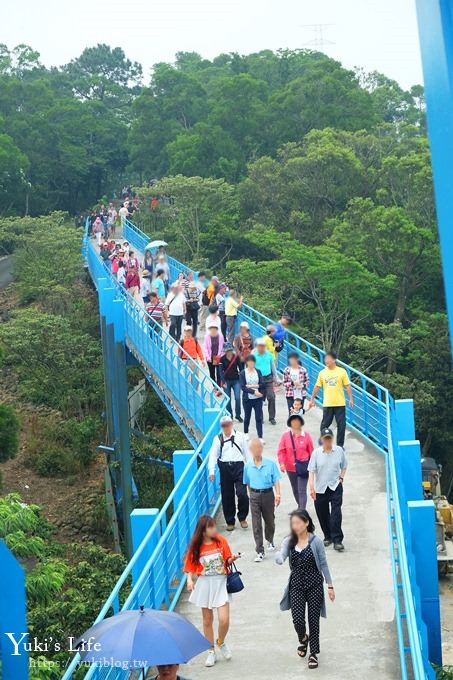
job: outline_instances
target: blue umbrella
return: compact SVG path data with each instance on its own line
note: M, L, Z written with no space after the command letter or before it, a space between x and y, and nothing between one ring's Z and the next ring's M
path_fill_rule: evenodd
M145 250L152 250L160 247L164 247L168 245L169 244L162 240L155 240L148 243Z
M79 651L83 661L106 666L121 664L122 668L135 669L144 668L160 665L185 663L193 657L210 648L211 644L190 622L178 614L166 611L141 608L138 610L127 610L105 619L88 629L77 641L75 646Z

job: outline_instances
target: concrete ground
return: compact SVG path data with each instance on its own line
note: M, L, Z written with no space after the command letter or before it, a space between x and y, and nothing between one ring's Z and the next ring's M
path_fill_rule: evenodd
M348 432L345 446L349 463L344 489L343 522L345 552L340 554L328 547L327 556L336 591L336 602L327 604L327 619L321 619L321 651L318 669L314 672L319 679L358 680L365 678L388 680L400 678L390 560L383 456L354 433ZM228 538L234 552L242 552L242 558L236 563L242 573L245 589L234 596L231 611L231 629L227 639L233 654L232 661L219 660L214 668L204 667L205 655L201 655L182 668L180 673L191 680L199 680L214 676L218 680L268 680L272 678L291 680L300 673L309 673L306 659L300 659L296 652L298 641L292 626L290 612L280 612L279 604L289 573L288 562L281 566L275 565L272 552L262 563L254 563L255 552L251 526L246 530L236 528L231 534L226 532L223 515L220 511L217 518L219 527ZM278 440L286 428L287 409L283 389L277 395L277 427L267 423L265 406L265 455L276 460ZM288 515L295 506L289 482L285 476L282 480L282 502L276 513L276 542L277 547L288 532ZM188 602L188 594L181 598L177 610L201 629L201 611ZM322 411L317 407L306 414L306 428L317 440ZM318 526L313 500L309 499L307 508Z
M372 447L367 445L355 434L348 432L346 446L349 464L344 493L344 553L340 554L328 547L327 555L336 590L336 602L327 604L327 619L321 620L321 651L316 677L349 680L372 678L387 680L400 677L394 614L394 606L389 551L383 457ZM234 596L231 611L231 630L227 640L234 656L231 661L219 660L214 668L204 668L204 655L197 657L180 671L191 680L199 680L214 676L219 680L234 680L238 678L291 680L300 673L310 673L306 661L296 655L297 639L292 626L290 612L281 612L278 605L289 574L288 564L277 566L271 553L262 563L254 563L254 545L251 527L245 531L237 527L228 537L234 552L242 551L243 557L236 563L242 572L245 589ZM278 426L265 425L265 455L276 460L277 443L286 426L286 407L283 391L277 394L278 409ZM287 477L282 480L282 502L276 513L276 545L288 533L288 514L295 506ZM178 611L189 618L197 627L201 628L201 612L187 601L185 594L181 599ZM306 415L306 428L314 438L318 436L321 411L316 407ZM319 526L311 498L307 508ZM220 512L217 523L224 534L225 522Z

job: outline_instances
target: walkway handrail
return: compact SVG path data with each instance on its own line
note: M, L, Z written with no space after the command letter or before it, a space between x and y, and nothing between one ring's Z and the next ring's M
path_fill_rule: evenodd
M355 403L354 410L347 409L348 426L360 432L385 455L386 481L390 535L390 548L399 653L403 680L433 680L434 674L427 657L423 654L425 625L420 613L420 600L418 588L415 584L413 558L410 548L408 519L398 486L395 458L395 438L396 426L393 400L387 389L348 365L340 364L347 370L351 380ZM158 608L164 604L171 610L175 607L185 581L181 568L183 555L200 512L215 512L219 502L218 477L213 484L209 482L207 451L218 428L219 413L203 430L207 432L190 461L202 461L192 480L188 479L189 465L176 485L141 544L121 576L95 622L100 621L110 610L119 611L119 590L140 563L140 575L135 574L133 587L122 608L138 608L141 604ZM290 331L284 347L278 358L279 370L287 364L288 351L298 351L313 383L318 371L323 365L324 351ZM244 303L238 317L247 320L255 337L262 336L271 320ZM125 227L125 236L134 247L142 251L150 239L129 221ZM85 678L119 679L126 677L127 672L112 668L92 666ZM94 278L105 276L106 269L100 261L94 248L89 243L86 247L89 268ZM120 292L130 304L125 305L125 310L137 327L146 314L125 292ZM168 258L172 277L191 270L173 258ZM64 680L69 680L78 662L76 656L64 676ZM167 525L167 513L173 503L174 513ZM154 548L150 556L148 551L152 544Z

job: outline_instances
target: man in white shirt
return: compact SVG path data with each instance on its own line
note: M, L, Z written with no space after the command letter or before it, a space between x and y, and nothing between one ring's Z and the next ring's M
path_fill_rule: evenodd
M175 283L171 286L169 294L167 296L165 303L170 319L170 323L169 334L175 341L179 343L182 331L182 325L186 312L186 299L184 293L178 284Z
M232 531L235 527L236 505L235 492L237 497L237 517L242 528L249 528L246 519L249 512L249 499L246 486L243 482L244 466L248 459L248 445L244 434L235 430L231 416L227 415L222 417L220 423L222 430L220 434L215 437L209 454L209 477L212 482L215 476L215 466L219 466L221 491L222 507L228 531Z
M150 272L144 269L141 275L140 294L145 304L149 302L149 296L151 292L151 287Z
M119 210L119 214L121 221L121 226L122 228L126 225L125 224L128 214L128 209L123 205Z

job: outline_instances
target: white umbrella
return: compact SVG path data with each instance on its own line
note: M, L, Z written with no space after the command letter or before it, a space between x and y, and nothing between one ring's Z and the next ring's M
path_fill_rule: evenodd
M164 247L168 245L165 241L161 240L154 240L156 241L152 241L147 245L145 250L150 250L161 247Z

